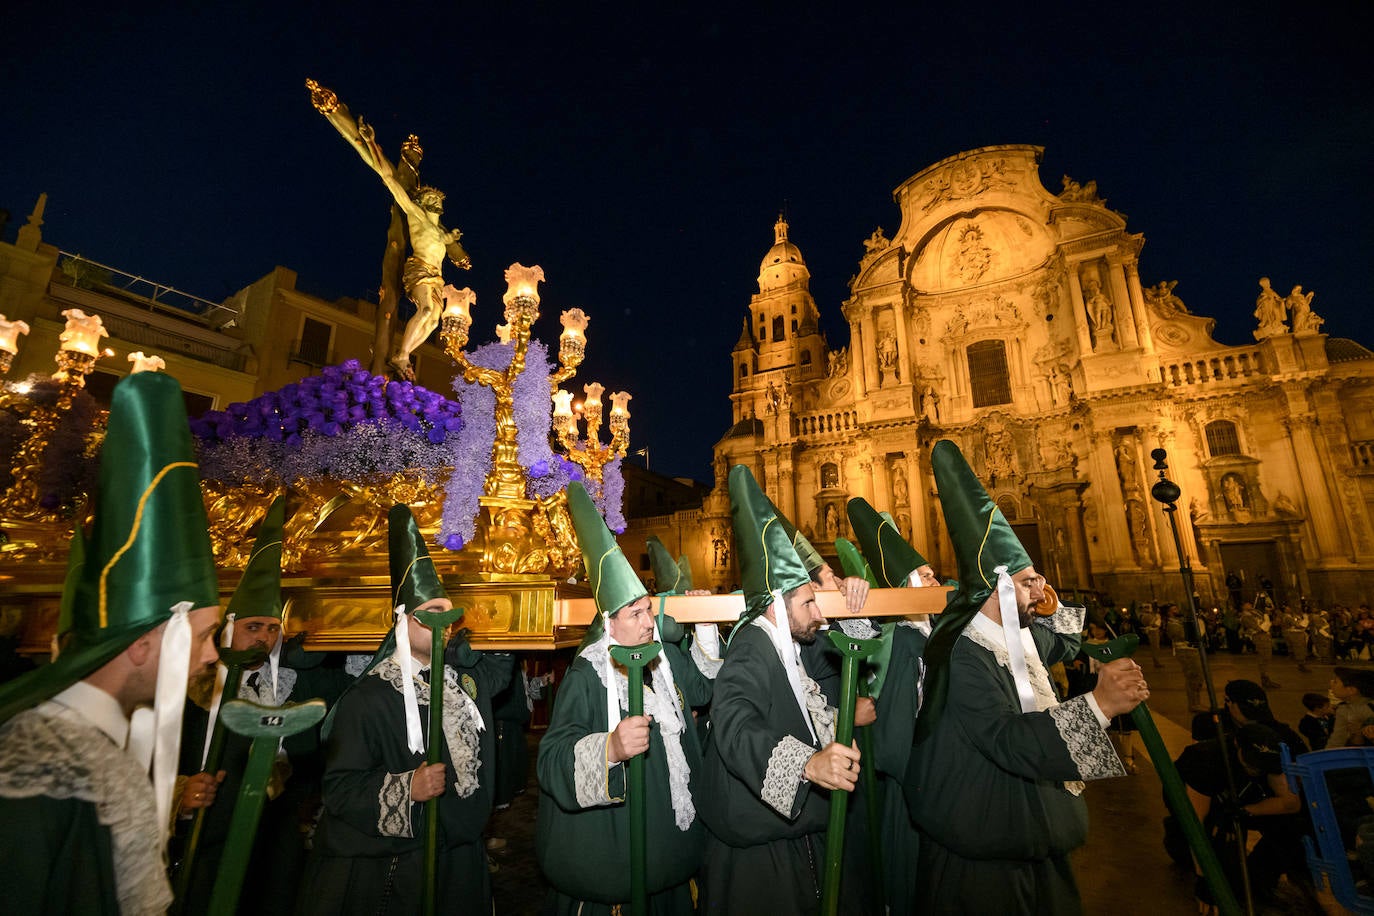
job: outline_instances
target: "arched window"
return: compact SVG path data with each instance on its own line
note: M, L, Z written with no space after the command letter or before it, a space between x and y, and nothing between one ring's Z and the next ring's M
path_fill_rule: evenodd
M794 335L797 333L798 327L798 322L794 318L791 322L791 330Z
M1215 457L1234 455L1240 455L1241 451L1236 426L1233 422L1225 420L1218 420L1210 423L1205 427L1205 435L1210 456Z
M772 338L774 342L784 340L785 334L785 329L784 318L781 316L776 316L773 320L773 333Z
M1016 521L1018 514L1017 506L1013 498L1009 495L1003 495L997 499L996 504L998 508L1008 521Z
M1010 381L1004 341L999 340L985 340L969 345L966 351L973 404L974 408L1011 403Z
M810 365L812 361L811 351L807 350L802 350L800 358L800 364L804 366Z

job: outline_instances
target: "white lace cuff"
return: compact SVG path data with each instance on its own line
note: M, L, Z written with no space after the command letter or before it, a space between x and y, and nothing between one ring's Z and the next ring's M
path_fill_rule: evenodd
M379 805L378 832L381 836L390 837L411 838L413 834L411 819L411 798L410 785L414 770L399 774L385 774L378 798Z
M722 665L719 631L715 624L697 624L695 628L696 638L692 641L691 650L692 661L701 673L709 679L715 679Z
M815 752L814 748L788 734L774 748L770 755L760 795L763 801L787 819L792 817L798 791L805 782L804 774L806 763Z
M1100 712L1091 707L1087 696L1079 696L1052 708L1048 711L1082 779L1092 780L1126 775L1125 771L1099 718Z
M868 639L878 637L881 632L872 621L866 618L844 618L837 621L840 628L849 638L860 639Z
M1077 605L1066 605L1060 602L1055 613L1047 618L1037 618L1037 622L1049 627L1051 631L1057 634L1082 635L1086 613L1086 607Z
M581 807L587 808L613 804L621 800L612 796L609 787L609 772L611 765L607 758L608 751L609 733L592 733L577 741L573 748L574 766L574 784L577 801Z

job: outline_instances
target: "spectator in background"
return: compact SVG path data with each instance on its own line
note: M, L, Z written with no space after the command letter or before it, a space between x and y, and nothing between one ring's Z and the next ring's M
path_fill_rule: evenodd
M1302 702L1307 711L1299 723L1298 730L1306 740L1312 750L1321 750L1327 746L1334 724L1335 714L1328 697L1315 693L1305 693L1302 698Z
M1336 703L1333 726L1329 740L1328 747L1340 747L1367 744L1371 742L1360 732L1364 726L1374 721L1374 703L1370 703L1374 695L1374 671L1344 667L1335 667L1329 686L1330 694Z

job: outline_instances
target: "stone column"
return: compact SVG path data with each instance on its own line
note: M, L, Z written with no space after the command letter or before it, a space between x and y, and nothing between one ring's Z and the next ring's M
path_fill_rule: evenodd
M877 341L876 330L871 309L868 309L862 319L864 344L862 354L865 383L865 391L877 390L878 386L877 367L876 362L877 358L876 349Z
M1067 528L1072 567L1077 578L1077 586L1086 588L1093 586L1086 533L1082 518L1083 512L1080 495L1074 493L1074 497L1065 508L1065 520Z
M793 462L789 456L779 461L778 476L778 491L780 500L779 511L796 525L796 492Z
M1079 354L1088 354L1093 352L1087 319L1085 304L1078 271L1080 264L1070 264L1067 272L1070 286L1070 308L1079 345Z
M1136 329L1137 319L1127 284L1123 264L1119 261L1108 260L1108 270L1120 345L1123 350L1140 346Z
M872 505L875 501L875 486L874 461L870 452L868 457L861 459L859 463L859 468L861 475L862 490L861 495Z
M1132 312L1135 317L1136 328L1139 345L1148 352L1154 352L1154 347L1150 325L1148 309L1145 303L1138 272L1138 263L1134 258L1123 263Z
M905 309L900 303L894 303L892 307L897 343L897 362L899 378L902 384L910 385L912 381L911 375L912 373L905 319L904 315Z
M1316 424L1316 417L1304 409L1304 413L1290 415L1282 421L1288 433L1298 479L1301 483L1318 553L1318 562L1351 553L1348 540L1343 537L1333 511L1333 488L1327 478L1326 470L1330 464L1324 464L1316 444L1313 429ZM1305 392L1289 388L1290 410L1295 397L1305 397Z
M858 399L866 397L868 389L866 377L865 364L863 355L868 348L868 341L863 330L862 321L851 322L851 337L849 358L850 372L855 384Z

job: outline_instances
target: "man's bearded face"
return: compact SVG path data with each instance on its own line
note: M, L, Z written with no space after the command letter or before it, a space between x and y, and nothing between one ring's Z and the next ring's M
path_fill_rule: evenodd
M810 585L803 585L784 597L784 601L788 614L790 631L793 639L802 644L813 644L819 629L825 622L815 598L814 591Z

